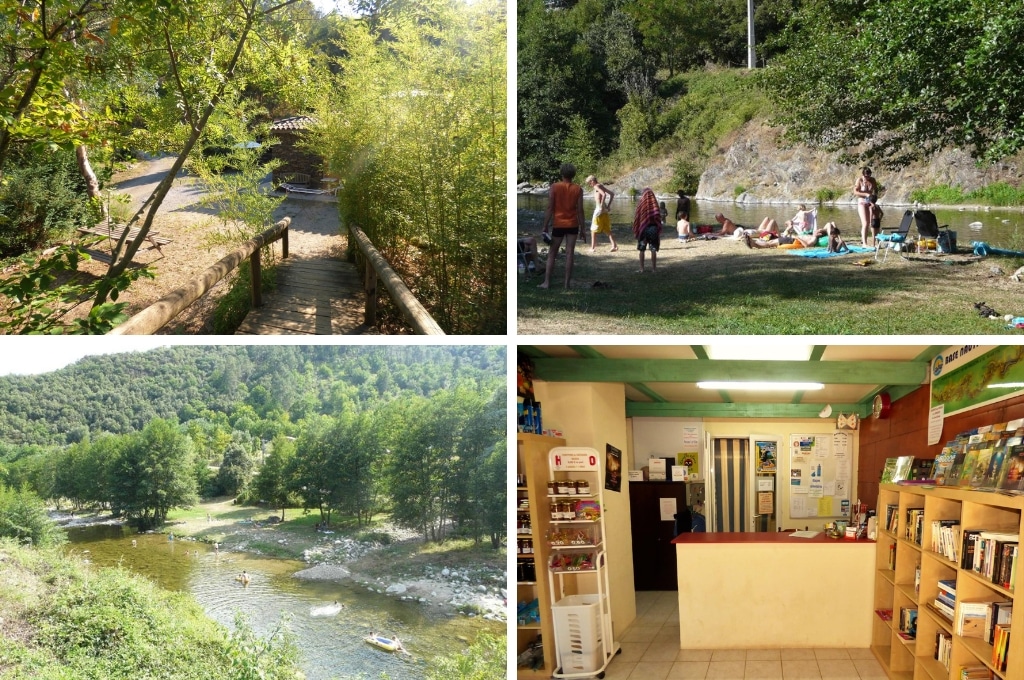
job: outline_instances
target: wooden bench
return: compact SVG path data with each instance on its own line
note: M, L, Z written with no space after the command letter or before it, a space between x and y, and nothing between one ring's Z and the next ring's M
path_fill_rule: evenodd
M85 234L91 234L101 236L115 241L121 238L125 228L119 225L102 224L91 227L79 227L78 231ZM146 235L146 239L151 245L150 249L155 249L163 256L161 247L170 243L172 241L165 237L160 237L159 232L151 231ZM133 241L137 238L140 231L138 227L132 227L129 231L126 241Z

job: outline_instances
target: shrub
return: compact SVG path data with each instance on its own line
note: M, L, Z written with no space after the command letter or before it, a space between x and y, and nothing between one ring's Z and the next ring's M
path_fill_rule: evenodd
M16 490L0 484L0 537L8 537L37 546L45 547L62 544L66 539L65 535L48 517L45 505L37 495L27 490Z
M26 151L15 153L7 164L0 188L0 256L7 257L20 254L72 234L78 227L91 224L97 215L86 196L84 182L78 172L73 152L59 151L54 153L29 155Z
M1020 188L1014 187L1004 182L998 182L967 193L966 199L980 202L994 206L1013 206L1024 205L1024 192Z
M953 205L962 203L964 200L963 190L958 187L952 187L948 185L939 185L920 190L915 190L910 193L910 199L913 201L926 204L932 204Z
M816 193L816 200L819 204L828 203L836 200L843 194L843 190L827 187L818 189Z
M480 636L463 652L452 656L435 659L431 662L426 676L428 680L445 680L458 677L462 680L499 680L506 677L506 650L505 639L485 634Z

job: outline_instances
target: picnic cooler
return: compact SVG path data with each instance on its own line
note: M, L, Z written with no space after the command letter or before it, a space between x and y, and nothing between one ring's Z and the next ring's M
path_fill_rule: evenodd
M602 667L604 660L602 656L601 596L595 594L567 595L552 606L555 634L562 674L582 673L594 671Z
M940 233L937 240L938 244L938 250L943 253L957 253L957 232L947 229Z

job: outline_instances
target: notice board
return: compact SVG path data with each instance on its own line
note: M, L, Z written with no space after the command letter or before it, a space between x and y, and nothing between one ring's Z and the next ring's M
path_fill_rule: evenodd
M837 431L830 434L790 434L787 454L790 474L789 486L790 518L831 518L848 516L850 509L850 491L852 479L853 436L846 432Z

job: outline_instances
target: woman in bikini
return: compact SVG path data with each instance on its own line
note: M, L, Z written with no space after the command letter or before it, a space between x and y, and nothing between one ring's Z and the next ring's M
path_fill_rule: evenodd
M871 224L872 204L872 196L877 198L878 190L876 181L872 176L872 170L868 167L862 167L860 176L855 183L853 192L857 199L857 206L861 224L862 246L868 246L868 232Z

